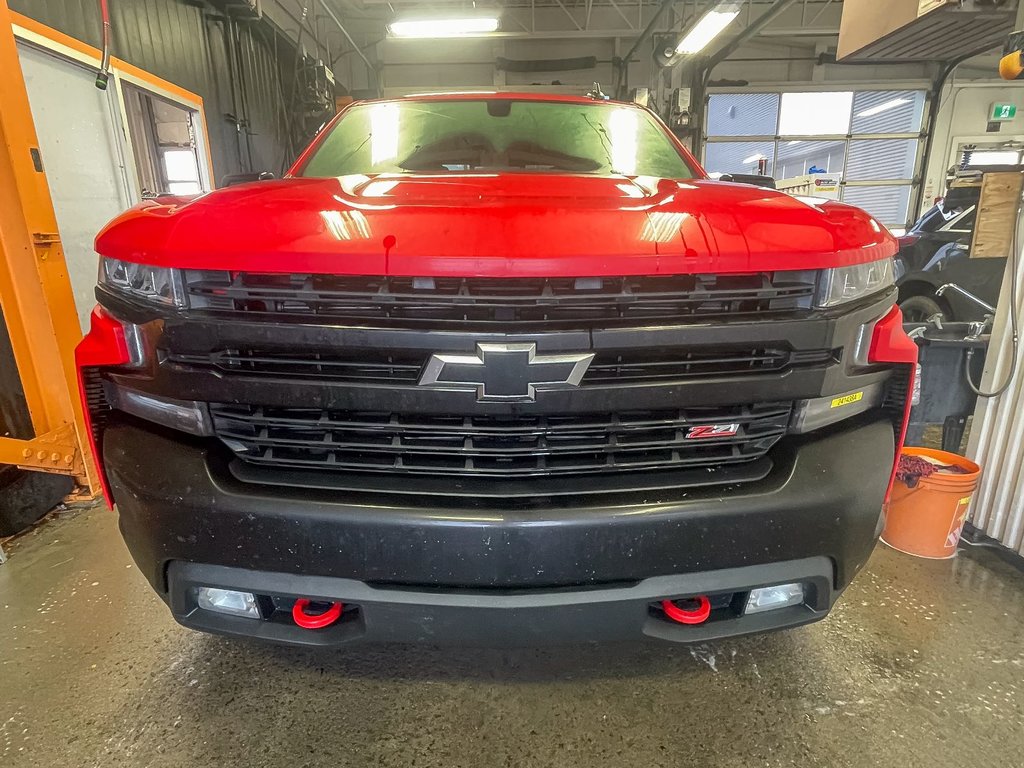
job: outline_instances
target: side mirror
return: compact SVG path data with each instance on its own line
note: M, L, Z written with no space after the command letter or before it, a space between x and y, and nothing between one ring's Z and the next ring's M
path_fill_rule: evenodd
M723 174L719 180L721 181L745 184L772 189L776 189L776 183L773 177L753 174Z
M229 174L222 177L220 187L226 187L241 184L276 179L275 174L268 171L257 173L249 173Z

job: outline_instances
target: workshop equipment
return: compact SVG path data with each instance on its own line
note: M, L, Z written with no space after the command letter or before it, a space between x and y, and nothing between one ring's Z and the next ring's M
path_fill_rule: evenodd
M921 395L919 403L912 408L906 441L910 446L924 443L926 428L936 426L942 426L942 450L954 452L959 450L968 418L974 412L977 396L964 376L968 351L975 350L970 364L974 380L980 379L989 339L986 327L978 323L941 323L937 325L930 323L905 324L904 328L919 346L919 353Z

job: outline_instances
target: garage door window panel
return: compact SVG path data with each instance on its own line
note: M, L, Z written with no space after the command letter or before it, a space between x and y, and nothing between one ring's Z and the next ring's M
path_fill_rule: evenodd
M778 134L782 136L846 136L850 130L853 99L854 94L850 92L793 92L782 94Z
M766 175L774 175L775 161L775 141L718 141L707 143L705 158L705 168L709 174L727 174L731 173L750 174L758 174L761 159L767 160Z
M779 141L776 168L776 176L781 179L789 178L812 172L841 173L844 169L846 158L847 144L846 140L827 140L823 141L791 139Z
M864 209L887 227L901 229L905 226L908 216L911 192L911 185L845 186L843 193L843 201L847 203Z
M864 139L850 141L849 156L846 171L846 181L907 180L913 179L918 149L918 141L914 139Z
M774 93L759 93L757 94L714 94L709 97L708 108L708 136L774 136L777 132L779 112L780 94Z
M886 134L919 133L922 127L925 103L925 93L921 91L861 91L854 94L852 130L852 134Z

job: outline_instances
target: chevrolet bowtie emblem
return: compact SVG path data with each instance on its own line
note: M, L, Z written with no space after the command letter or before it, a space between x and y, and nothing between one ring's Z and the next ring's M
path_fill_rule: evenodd
M594 353L538 354L534 343L477 343L476 355L435 354L431 356L418 383L422 386L463 391L476 391L478 401L518 402L534 401L538 391L578 388L584 374L594 358Z

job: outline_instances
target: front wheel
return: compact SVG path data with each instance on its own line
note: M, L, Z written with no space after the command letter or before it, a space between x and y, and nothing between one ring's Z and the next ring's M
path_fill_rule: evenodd
M913 295L898 303L905 322L923 323L935 315L939 315L941 320L948 320L945 309L933 298L923 295Z

